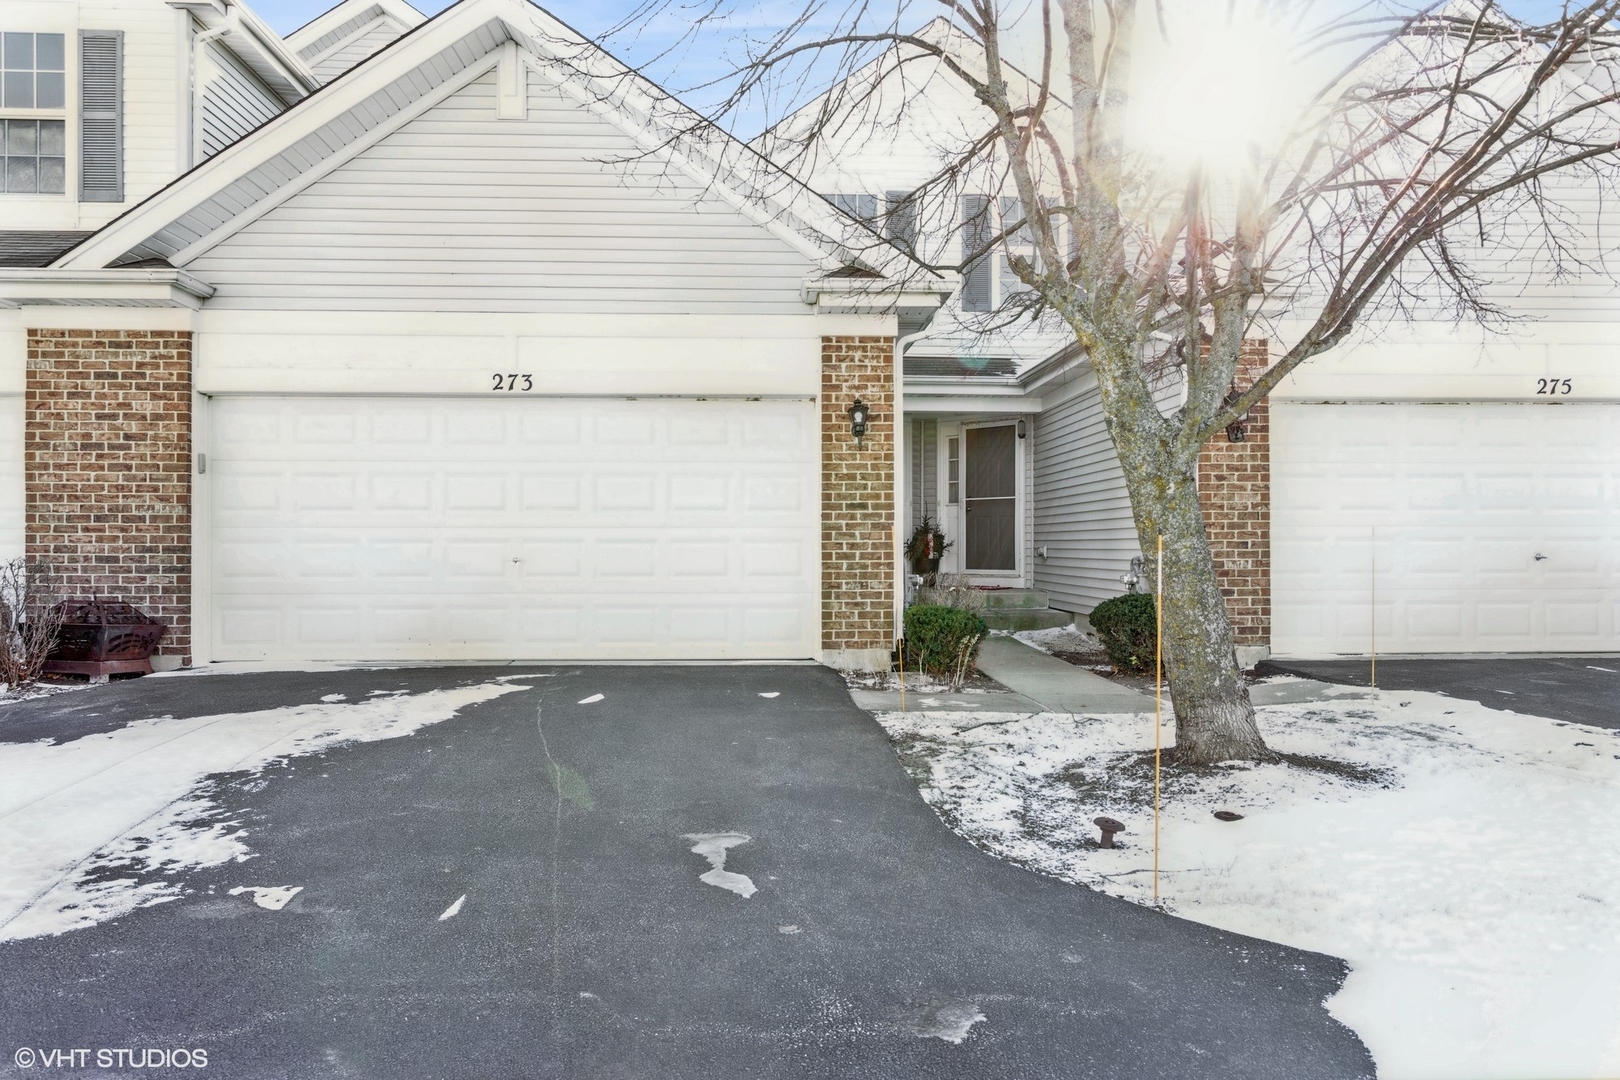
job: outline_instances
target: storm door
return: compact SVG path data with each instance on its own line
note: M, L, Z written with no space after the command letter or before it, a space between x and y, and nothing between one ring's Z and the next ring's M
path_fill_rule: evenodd
M1017 498L1016 437L1014 425L966 429L965 434L965 536L964 569L969 572L986 571L1016 571Z

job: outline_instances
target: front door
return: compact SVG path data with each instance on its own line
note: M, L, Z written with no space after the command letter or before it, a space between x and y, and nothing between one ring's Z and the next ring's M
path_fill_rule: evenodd
M965 536L964 569L969 572L989 571L1016 572L1017 475L1015 425L1003 426L972 428L965 431Z

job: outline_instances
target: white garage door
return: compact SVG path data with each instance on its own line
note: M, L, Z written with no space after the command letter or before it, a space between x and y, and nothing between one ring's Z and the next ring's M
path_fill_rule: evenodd
M818 625L818 439L815 408L809 401L312 399L216 398L212 403L210 618L214 659L794 658L814 655Z
M1610 404L1308 405L1281 402L1273 412L1273 649L1284 655L1369 652L1373 626L1370 617L1376 555L1377 645L1379 652L1602 651L1620 649L1620 406Z

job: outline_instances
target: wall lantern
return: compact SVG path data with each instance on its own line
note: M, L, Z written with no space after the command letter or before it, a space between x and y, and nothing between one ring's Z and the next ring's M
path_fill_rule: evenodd
M1246 440L1246 422L1249 414L1245 413L1239 417L1226 427L1226 432L1230 443L1240 443ZM1234 387L1226 396L1223 402L1223 407L1230 407L1240 396Z
M858 440L862 439L866 433L870 417L869 409L867 405L859 399L856 399L847 411L850 419L852 437Z
M1016 437L1021 440L1026 438L1026 422L1021 419L1016 422Z

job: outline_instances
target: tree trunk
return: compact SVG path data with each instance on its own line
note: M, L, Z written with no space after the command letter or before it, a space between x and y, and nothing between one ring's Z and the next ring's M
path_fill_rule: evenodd
M1159 536L1164 537L1163 650L1176 721L1175 759L1184 764L1205 764L1229 760L1276 760L1261 737L1236 658L1231 627L1216 575L1196 487L1196 450L1190 460L1162 439L1163 426L1155 405L1146 402L1153 415L1130 416L1131 407L1107 410L1107 419L1123 468L1142 551L1146 554L1152 582ZM1116 422L1115 410L1128 414Z

